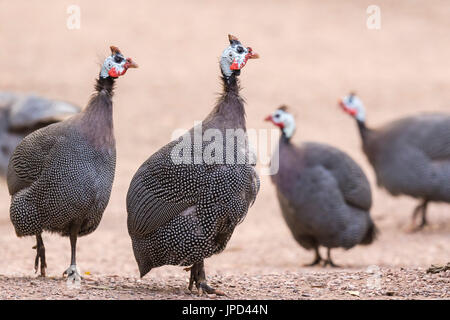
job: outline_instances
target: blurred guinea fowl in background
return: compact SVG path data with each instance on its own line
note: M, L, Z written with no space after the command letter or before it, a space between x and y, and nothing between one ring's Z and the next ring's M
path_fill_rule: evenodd
M148 273L151 269L165 265L191 266L189 287L192 291L194 283L200 293L224 294L208 285L205 276L204 259L224 250L237 225L243 220L249 208L254 202L259 189L259 179L249 159L249 151L247 141L244 102L239 93L240 89L237 77L249 59L253 59L259 57L248 47L244 47L236 37L229 35L230 45L223 51L220 61L223 84L223 91L216 105L200 126L196 126L181 137L171 142L152 155L138 170L131 182L127 195L128 229L141 277ZM234 133L242 133L242 140L233 138L232 145L234 149L229 151L225 132L230 130ZM215 139L208 143L198 145L196 135L201 134L200 139L213 131ZM177 161L187 155L187 161ZM216 139L222 139L219 146Z
M52 124L31 133L23 139L13 153L8 167L7 180L9 191L11 195L10 217L15 229L17 236L36 236L37 243L35 247L36 251L35 265L36 273L40 262L41 275L45 277L46 262L44 244L41 235L43 231L55 232L70 238L71 248L71 264L64 274L68 275L68 280L79 281L81 277L76 265L76 246L77 238L93 232L98 226L109 200L115 172L116 154L113 127L113 108L112 101L115 79L125 73L127 69L138 66L129 58L125 59L117 47L111 47L112 54L105 59L95 86L95 91L84 110L64 121Z
M75 114L80 112L81 108L72 104L62 101L48 99L34 95L19 94L8 92L0 92L0 175L6 177L9 160L14 150L23 138L30 133L36 130L56 122L62 121Z
M294 117L287 111L287 107L282 106L266 119L281 129L278 153L274 153L271 161L273 165L279 164L278 172L270 177L275 186L282 214L296 241L304 248L310 250L315 250L315 260L307 266L315 265L323 261L325 265L336 266L331 259L330 252L332 248L342 248L349 249L358 244L371 244L376 237L376 229L369 212L372 202L370 185L363 171L347 154L333 147L323 144L308 142L297 146L290 142L296 127ZM323 260L319 251L320 245L327 248L327 259Z
M422 200L420 204L414 209L410 231L420 230L427 224L426 215L428 203L433 201L438 202L450 202L450 114L440 113L423 114L399 119L376 129L371 129L366 126L365 119L365 109L360 99L352 93L342 99L339 103L343 110L355 118L357 123L362 140L362 148L375 171L378 185L385 188L393 195L408 195ZM421 216L420 224L416 225L416 217Z

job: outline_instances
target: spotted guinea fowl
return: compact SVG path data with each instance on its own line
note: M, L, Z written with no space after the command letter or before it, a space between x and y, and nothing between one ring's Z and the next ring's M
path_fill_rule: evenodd
M51 100L41 97L35 95L17 94L9 92L0 92L0 175L6 177L9 161L12 154L16 147L25 136L34 131L50 124L64 120L73 115L80 112L81 109L77 106L63 101Z
M332 248L340 247L349 249L358 244L370 244L375 239L376 229L369 212L372 202L370 185L365 175L359 166L345 153L333 147L322 144L309 142L296 146L290 141L295 129L295 121L293 116L288 112L286 107L282 106L264 120L270 121L281 129L278 152L274 153L272 157L272 165L278 164L278 172L270 177L275 186L282 214L295 240L304 248L310 250L315 250L315 259L309 266L319 264L322 260L318 247L323 246L328 249L324 265L336 266L331 259L330 252Z
M415 231L421 229L427 224L426 215L428 202L450 202L450 114L438 113L423 114L399 119L376 129L371 129L366 126L365 119L365 110L361 100L352 93L345 97L339 103L343 110L353 116L356 120L362 140L362 148L375 171L378 185L384 188L393 195L408 195L415 198L421 199L421 203L414 209L410 230ZM416 220L420 213L421 219L420 225L416 225Z
M68 275L68 280L79 281L81 278L76 266L76 245L77 237L87 235L96 229L109 200L115 169L116 156L112 117L112 98L115 79L126 72L128 68L138 66L130 59L125 59L117 47L111 47L112 54L104 62L92 96L86 108L80 113L64 121L49 125L32 133L23 139L13 153L8 167L7 180L9 191L11 195L10 217L18 236L36 236L37 242L35 248L37 252L35 263L36 273L40 262L41 275L45 276L46 266L45 249L41 234L44 230L70 237L71 249L71 265L63 274Z
M192 291L194 283L199 292L223 294L208 285L205 278L204 259L220 252L224 249L236 226L244 219L249 207L255 199L259 188L259 180L250 161L247 142L244 102L239 93L239 85L237 77L248 60L259 57L251 49L243 46L237 38L229 35L230 45L223 51L220 61L223 84L223 92L214 108L201 124L194 127L180 138L171 142L152 155L138 170L131 182L127 195L128 229L141 277L148 273L151 269L165 265L192 266L186 270L191 270L189 288ZM203 145L196 142L198 138L203 141ZM225 135L231 131L232 136Z

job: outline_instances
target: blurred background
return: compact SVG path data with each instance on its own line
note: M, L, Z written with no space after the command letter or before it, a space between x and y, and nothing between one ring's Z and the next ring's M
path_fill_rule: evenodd
M445 0L421 1L412 0L394 1L255 1L75 1L19 1L0 0L0 91L37 94L86 106L102 61L109 53L109 45L116 45L141 66L118 80L114 100L114 121L117 146L117 170L110 203L96 232L78 240L78 263L82 272L88 271L94 274L114 274L139 277L126 228L125 197L131 178L143 161L169 141L174 129L191 127L195 120L201 120L212 108L220 91L218 59L223 49L228 45L227 34L231 33L260 54L261 59L250 61L240 77L246 104L248 128L272 128L262 120L281 104L288 104L298 120L295 142L316 141L328 143L348 153L361 165L371 182L374 200L372 215L381 232L378 241L367 247L357 247L349 251L333 250L334 262L348 269L365 269L368 265L391 266L428 266L432 263L447 263L450 250L450 206L432 203L429 210L430 227L419 233L408 234L404 231L417 201L407 197L394 198L376 187L373 171L362 152L359 134L355 122L338 108L337 101L351 90L355 90L366 106L368 126L376 127L396 118L421 112L450 111L450 41L450 2ZM237 228L225 252L206 261L207 272L224 274L296 271L313 258L313 253L305 251L292 238L282 218L269 177L262 177L259 196L242 224ZM9 219L9 198L6 183L1 181L0 193L0 273L6 275L33 275L34 238L17 239ZM59 276L69 261L69 240L55 235L44 234L49 275ZM381 8L381 29L367 29L367 7L374 4ZM70 5L80 6L80 29L69 29L66 24L71 15L67 10ZM187 277L178 267L165 267L152 271L146 278L150 279L166 273Z

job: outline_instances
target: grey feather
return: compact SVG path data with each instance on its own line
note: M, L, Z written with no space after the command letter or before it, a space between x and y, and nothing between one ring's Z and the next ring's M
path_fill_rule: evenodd
M397 120L378 129L373 130L362 127L363 141L363 149L375 171L378 184L386 189L393 195L403 194L418 198L436 201L450 202L450 116L445 114L425 114Z
M358 244L369 243L375 238L375 228L369 212L372 203L370 185L362 170L348 155L333 147L316 143L305 143L298 147L291 143L283 136L280 141L279 158L280 164L278 173L272 176L272 180L275 184L282 213L295 239L306 249L314 249L321 245L330 248L342 247L348 249Z

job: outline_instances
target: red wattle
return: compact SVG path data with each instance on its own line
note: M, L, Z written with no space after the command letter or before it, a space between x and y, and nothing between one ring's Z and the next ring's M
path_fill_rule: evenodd
M118 78L120 76L125 74L127 70L128 69L126 64L125 63L124 68L122 72L117 72L116 68L114 67L111 68L108 73L109 76L114 78Z
M238 63L237 64L236 60L234 60L230 67L231 70L238 70L240 69Z

